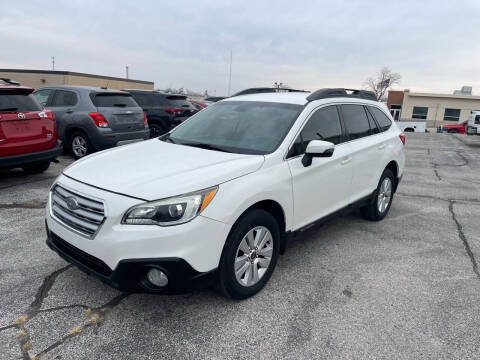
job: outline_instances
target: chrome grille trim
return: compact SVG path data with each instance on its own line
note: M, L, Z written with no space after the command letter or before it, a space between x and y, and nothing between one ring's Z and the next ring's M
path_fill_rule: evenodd
M89 239L93 239L103 223L105 219L105 206L103 201L87 196L71 190L62 185L57 184L52 187L50 194L50 214L57 222L78 234ZM76 204L76 208L72 208L67 205L68 200L74 200Z

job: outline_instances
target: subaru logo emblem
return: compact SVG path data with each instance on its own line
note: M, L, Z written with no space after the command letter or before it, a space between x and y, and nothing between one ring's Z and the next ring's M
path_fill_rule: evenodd
M19 119L25 119L25 114L21 113L18 113L17 115Z
M78 209L79 207L77 200L73 197L69 197L65 199L68 209L73 211L74 210Z

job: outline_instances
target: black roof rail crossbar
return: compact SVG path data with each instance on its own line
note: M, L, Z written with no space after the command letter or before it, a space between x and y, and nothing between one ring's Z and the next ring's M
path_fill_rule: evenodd
M374 92L365 90L350 89L340 88L324 88L314 92L306 98L309 102L312 101L326 98L339 97L343 97L358 98L375 101L378 101L376 96Z
M0 80L8 84L15 85L20 85L20 83L16 81L12 80L8 78L0 78Z
M286 92L308 92L304 90L293 89L289 88L279 88L263 87L259 87L257 88L249 88L238 92L231 96L232 97L243 95L252 94L265 93Z

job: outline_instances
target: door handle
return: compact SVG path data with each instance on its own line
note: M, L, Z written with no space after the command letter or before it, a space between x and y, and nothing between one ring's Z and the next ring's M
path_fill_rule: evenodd
M341 165L345 165L351 162L352 158L353 157L349 157L345 158L345 159L341 161Z
M73 113L73 110L72 109L68 109L67 108L66 113Z
M379 146L378 147L379 150L383 150L386 146L386 144L382 144Z

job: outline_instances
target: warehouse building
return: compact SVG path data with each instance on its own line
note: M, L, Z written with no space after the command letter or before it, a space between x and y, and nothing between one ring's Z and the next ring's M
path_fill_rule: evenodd
M480 96L474 96L471 91L471 87L464 87L460 90L455 90L454 94L445 94L423 93L412 92L408 89L401 91L390 91L388 95L387 105L394 119L401 121L426 121L426 126L431 128L439 126L443 124L467 121L472 110L480 110Z
M63 85L75 85L101 87L105 87L113 89L121 89L130 88L150 90L154 90L154 82L98 75L66 71L33 70L19 69L0 69L0 78L7 78L18 82L22 85L37 89L44 86Z

